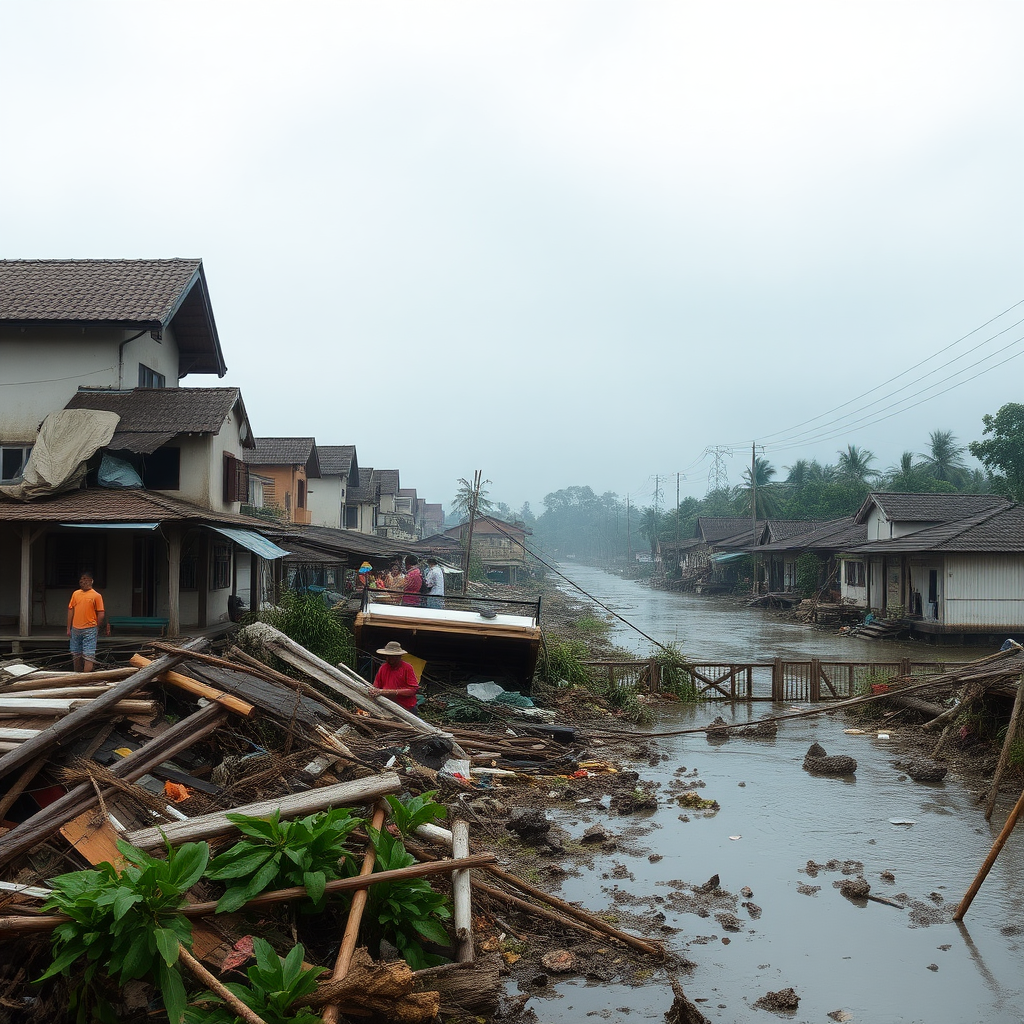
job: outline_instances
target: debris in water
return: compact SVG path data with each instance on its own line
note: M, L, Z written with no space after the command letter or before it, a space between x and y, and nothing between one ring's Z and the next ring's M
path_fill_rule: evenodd
M916 824L916 820L896 818L889 819L889 823L894 825L910 827Z
M799 999L792 986L775 992L768 992L753 1004L755 1008L766 1009L775 1012L789 1012L798 1009Z
M841 894L848 899L864 899L870 894L870 885L864 878L856 878L852 879L846 878L837 884Z

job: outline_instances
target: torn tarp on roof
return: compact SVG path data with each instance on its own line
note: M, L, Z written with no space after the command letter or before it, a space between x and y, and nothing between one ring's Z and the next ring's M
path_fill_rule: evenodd
M271 541L254 531L236 528L220 527L210 525L210 529L216 532L265 559L274 560L287 556L289 552L279 547Z

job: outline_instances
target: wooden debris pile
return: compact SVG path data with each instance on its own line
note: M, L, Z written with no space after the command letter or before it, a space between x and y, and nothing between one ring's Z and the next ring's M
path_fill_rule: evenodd
M571 773L578 768L565 734L534 725L515 732L438 728L390 701L375 699L367 682L347 668L329 665L269 626L250 626L245 645L213 655L203 638L180 645L157 643L125 667L82 675L48 672L15 662L0 666L0 999L14 1020L63 1020L69 981L30 987L51 962L49 936L72 919L41 910L56 876L107 862L120 872L136 855L163 858L194 843L217 855L239 839L240 820L295 821L336 808L362 809L366 823L354 834L364 846L357 874L325 880L320 912L298 914L310 901L314 881L256 892L235 913L216 912L223 885L203 874L189 889L179 912L191 925L191 953L181 945L179 965L198 980L189 989L209 988L213 999L233 999L221 980L238 981L253 958L253 936L273 935L280 956L297 933L317 922L322 947L302 954L331 968L294 1007L324 1019L432 1021L439 1012L490 1013L499 995L498 958L478 954L474 931L494 924L495 908L528 915L548 928L609 940L660 958L661 947L627 934L497 868L495 854L471 849L468 825L454 814L450 829L418 821L414 838L406 836L401 867L377 862L380 837L399 834L397 794L465 793L487 776ZM396 957L366 953L361 925L369 889L429 879L453 899L453 919L438 953L454 962L413 971Z

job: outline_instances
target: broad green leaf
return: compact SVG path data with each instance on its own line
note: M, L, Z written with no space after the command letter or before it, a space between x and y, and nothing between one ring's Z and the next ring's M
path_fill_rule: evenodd
M153 933L157 949L165 964L169 966L175 963L179 957L179 942L176 933L168 928L156 928Z
M213 880L220 880L243 877L258 870L274 853L273 848L263 846L258 849L234 860L228 859L229 853L219 856L214 860L213 866L207 873L207 877Z
M315 903L321 903L325 893L326 877L323 871L306 871L303 876L303 883L311 900Z
M159 986L170 1024L181 1024L187 1003L187 998L182 978L176 966L170 967L160 961L159 966Z

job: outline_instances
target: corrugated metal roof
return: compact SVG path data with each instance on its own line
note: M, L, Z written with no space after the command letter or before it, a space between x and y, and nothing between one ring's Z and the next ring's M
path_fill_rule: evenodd
M211 525L211 529L250 551L267 560L274 560L288 556L289 552L281 548L265 537L251 530L215 526Z

